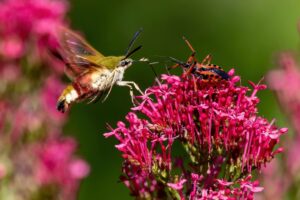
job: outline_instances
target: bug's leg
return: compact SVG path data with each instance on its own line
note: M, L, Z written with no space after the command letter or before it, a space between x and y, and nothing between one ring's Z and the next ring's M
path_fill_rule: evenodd
M212 57L209 53L203 60L201 63L202 65L207 64L208 66L211 62Z
M186 71L185 70L185 74L184 77L190 74L191 74L191 73L193 70L195 66L196 64L197 66L197 60L195 56L196 51L195 53L194 51L190 57L189 57L186 65L189 67L185 67L189 69Z
M183 39L186 43L193 53L194 55L196 53L194 49L188 40L184 37L183 38Z
M193 76L194 90L195 91L199 90L198 89L197 84L198 78L194 76Z
M173 66L168 67L168 70L173 69L179 66L182 66L183 68L187 68L190 66L188 64L175 58L171 57L169 57L170 60L175 63Z
M169 67L167 67L167 71L169 71L169 70L177 68L177 67L180 65L176 63L176 64L173 65Z
M191 74L194 69L194 68L197 63L195 60L194 63L190 65L190 67L188 69L183 75L184 78L189 75Z
M183 39L191 50L192 52L192 53L188 60L189 63L192 63L196 61L197 63L197 60L195 56L196 52L188 40L184 37L183 38Z

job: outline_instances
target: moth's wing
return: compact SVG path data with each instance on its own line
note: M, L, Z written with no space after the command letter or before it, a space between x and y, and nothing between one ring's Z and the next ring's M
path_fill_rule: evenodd
M106 68L99 63L99 62L104 56L90 45L85 39L78 34L66 28L62 28L60 32L60 46L61 44L60 52L61 56L66 64L65 71L69 78L73 79L77 77L84 72L88 71L91 68Z

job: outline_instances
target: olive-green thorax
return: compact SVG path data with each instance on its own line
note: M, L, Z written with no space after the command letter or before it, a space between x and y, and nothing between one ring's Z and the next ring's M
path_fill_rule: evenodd
M111 70L112 70L118 67L119 64L121 60L122 60L126 57L124 56L105 56L107 57L103 57L98 60L97 63L98 64L101 66L103 66Z

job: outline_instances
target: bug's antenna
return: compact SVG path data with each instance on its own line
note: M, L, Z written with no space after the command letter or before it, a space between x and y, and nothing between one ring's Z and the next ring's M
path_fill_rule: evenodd
M135 31L135 33L127 48L125 52L125 56L128 57L129 57L130 51L134 43L140 34L143 30L141 27L136 33Z

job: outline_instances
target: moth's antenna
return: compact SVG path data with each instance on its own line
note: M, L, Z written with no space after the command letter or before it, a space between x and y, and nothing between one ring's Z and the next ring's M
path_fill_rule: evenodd
M125 56L128 57L130 56L128 56L131 49L134 44L134 42L135 42L137 38L143 30L141 27L134 35L132 39L129 44L129 45L126 50L125 52Z
M171 67L168 67L166 64L166 62L170 62L170 61L177 64L178 65L180 65L185 68L188 68L190 65L173 57L168 56L164 56L154 55L156 57L163 58L166 60L162 61L158 61L150 62L148 58L142 58L138 60L135 61L138 62L146 62L151 68L151 69L157 79L158 75L155 70L153 66L154 65L158 64L163 62L165 66L167 73L170 74L170 71L168 70L172 69L172 65Z
M165 68L169 76L171 74L170 71L169 67L165 64Z
M158 76L153 66L153 64L149 63L149 65L156 78L158 78Z
M142 45L141 45L137 47L128 53L126 55L124 59L128 58L129 57L134 53L142 48Z
M144 62L148 64L151 68L151 69L157 79L158 76L154 68L153 69L153 65L160 63L156 61L154 62L150 62L148 58L142 57L144 58L140 58L139 60L136 60L136 62Z

